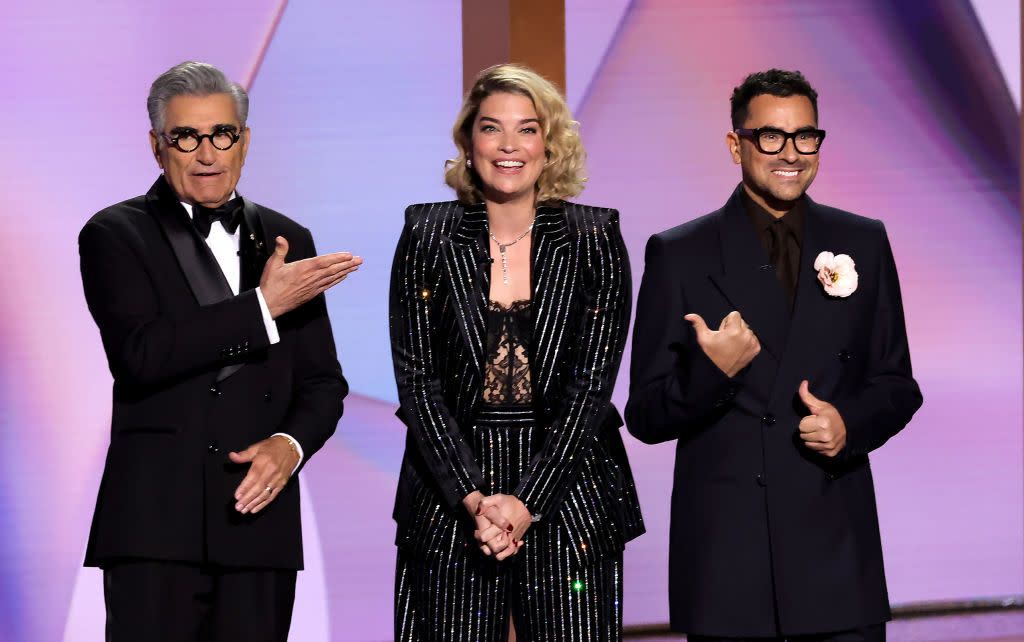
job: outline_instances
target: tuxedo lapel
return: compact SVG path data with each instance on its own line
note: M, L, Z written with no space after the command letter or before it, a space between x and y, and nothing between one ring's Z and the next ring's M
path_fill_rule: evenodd
M487 305L490 282L490 260L487 238L487 217L485 205L480 204L461 208L461 215L456 214L457 218L447 239L443 239L442 250L455 312L463 338L473 356L475 369L482 382L486 329L485 312Z
M790 323L787 294L779 281L757 236L756 231L743 207L739 191L744 188L740 185L718 215L722 262L722 272L709 274L710 279L735 310L739 311L758 338L760 345L778 360L783 356ZM715 328L715 320L708 319L708 324Z
M266 241L268 234L263 221L257 211L255 204L243 197L243 220L240 229L239 247L240 267L240 282L239 291L242 292L254 289L258 286L266 261L269 257L269 251L266 246Z
M161 228L175 256L185 278L198 304L202 306L213 304L234 296L221 268L209 248L196 231L186 212L162 175L147 193L146 199L149 211ZM243 364L232 364L221 368L217 375L218 382L234 374Z
M572 338L566 336L566 322L575 293L575 267L570 264L570 240L567 217L564 207L542 207L538 208L533 229L531 253L532 308L534 321L531 362L531 371L533 378L534 398L544 398L551 380L555 364L564 344Z
M216 303L232 296L232 291L217 262L209 248L195 230L186 212L161 175L146 197L150 212L163 230L189 286L200 306Z

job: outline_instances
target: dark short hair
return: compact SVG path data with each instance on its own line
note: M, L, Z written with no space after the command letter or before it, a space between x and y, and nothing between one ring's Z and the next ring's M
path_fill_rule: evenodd
M730 101L731 105L731 120L733 129L742 127L748 117L748 108L752 99L760 95L767 94L778 97L801 96L807 97L811 103L814 113L815 121L818 121L817 93L804 76L798 71L790 71L773 68L768 70L752 73L747 76L740 85L733 89Z

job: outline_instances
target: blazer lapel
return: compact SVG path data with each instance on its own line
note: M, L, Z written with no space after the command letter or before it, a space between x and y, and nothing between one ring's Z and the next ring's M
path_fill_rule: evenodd
M780 361L783 354L790 324L790 312L788 308L788 297L777 277L742 205L739 190L743 189L741 184L718 214L723 272L719 274L709 274L710 279L735 310L738 310L756 335L762 347Z
M482 381L486 330L485 312L487 307L490 281L490 263L486 207L482 204L463 207L447 239L443 239L442 250L455 312L463 339L473 355L476 372Z
M531 241L531 266L533 327L531 367L535 400L544 398L552 378L558 356L566 342L572 339L567 333L566 323L575 293L575 267L571 265L570 236L565 208L541 206L537 211Z
M162 175L157 180L147 194L146 199L149 210L163 230L187 282L198 304L202 306L217 303L234 295L221 269L209 248L195 230L186 212ZM243 364L232 364L221 368L216 377L218 382L234 374Z

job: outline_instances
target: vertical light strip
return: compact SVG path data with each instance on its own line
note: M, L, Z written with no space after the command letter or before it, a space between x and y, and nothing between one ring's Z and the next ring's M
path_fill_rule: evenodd
M1007 87L1018 110L1021 110L1021 6L1016 2L1001 0L971 0L974 12L981 25L1004 78Z
M281 0L275 12L274 17L258 49L253 63L243 83L247 92L251 92L256 77L261 67L267 51L275 35L289 0Z

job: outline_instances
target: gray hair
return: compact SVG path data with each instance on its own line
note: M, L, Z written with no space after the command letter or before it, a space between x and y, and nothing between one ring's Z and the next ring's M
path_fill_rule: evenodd
M147 107L152 130L158 133L162 132L165 123L166 107L169 101L176 96L182 95L205 96L222 93L229 94L235 102L237 116L242 129L246 127L249 105L248 95L241 85L228 79L222 71L215 66L202 62L186 61L171 68L159 76L152 84L147 100Z

